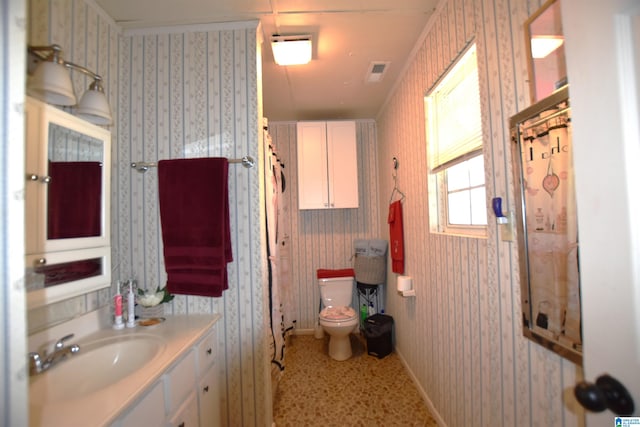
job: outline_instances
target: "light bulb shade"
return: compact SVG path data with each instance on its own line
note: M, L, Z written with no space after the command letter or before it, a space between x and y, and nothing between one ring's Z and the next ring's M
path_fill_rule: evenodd
M75 115L97 125L112 125L112 117L110 107L104 92L96 89L90 88L83 94L75 111Z
M284 37L280 37L274 36L271 43L275 62L279 65L299 65L309 63L312 58L312 46L310 38L302 39L287 39Z
M64 65L57 62L45 61L41 61L35 70L33 76L30 77L27 89L28 94L43 101L54 105L69 106L76 104L76 99L68 70Z

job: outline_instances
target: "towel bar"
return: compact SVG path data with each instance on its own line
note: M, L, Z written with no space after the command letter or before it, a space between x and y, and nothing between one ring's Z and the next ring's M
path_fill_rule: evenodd
M145 173L148 169L153 167L157 167L157 162L132 162L131 167L141 173ZM238 159L228 159L228 163L240 163L246 168L253 168L255 164L254 158L250 156L245 156Z

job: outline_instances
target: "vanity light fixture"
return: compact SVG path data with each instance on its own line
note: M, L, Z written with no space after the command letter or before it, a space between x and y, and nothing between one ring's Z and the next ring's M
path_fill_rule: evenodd
M92 123L99 125L110 125L112 121L111 110L102 85L102 77L84 67L64 60L62 56L62 48L58 45L54 44L49 46L28 46L28 52L36 63L36 68L28 79L27 94L50 104L62 106L74 106L74 114ZM93 81L78 103L68 70L78 71L90 77Z
M309 63L312 58L312 43L310 34L296 35L282 35L274 34L271 39L271 44L274 57L276 64L284 66L291 65L300 65Z
M547 57L551 53L557 49L563 44L564 40L563 36L551 36L548 35L544 36L533 36L531 39L531 45L532 57L536 59L541 59Z

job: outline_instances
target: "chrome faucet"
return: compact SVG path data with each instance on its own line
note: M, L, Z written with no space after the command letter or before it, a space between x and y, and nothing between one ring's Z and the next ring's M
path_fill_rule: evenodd
M35 375L43 372L49 369L67 357L78 353L80 349L79 345L73 344L65 347L64 343L74 337L74 334L70 334L63 337L56 342L52 353L43 360L43 358L46 354L42 356L36 352L31 352L28 354L29 360L29 367L30 375Z

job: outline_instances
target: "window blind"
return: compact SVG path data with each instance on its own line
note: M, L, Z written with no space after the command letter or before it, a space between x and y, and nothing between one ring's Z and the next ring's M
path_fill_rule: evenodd
M476 51L474 44L464 55L443 81L439 83L427 100L428 118L430 122L429 161L431 172L435 173L476 155L482 153L482 129Z

